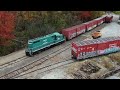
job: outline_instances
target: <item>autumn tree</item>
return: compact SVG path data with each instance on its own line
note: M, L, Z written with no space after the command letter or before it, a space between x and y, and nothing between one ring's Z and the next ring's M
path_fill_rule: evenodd
M92 18L93 19L100 17L104 14L106 13L102 11L93 11L91 12Z
M84 22L90 20L92 16L91 13L91 11L81 11L80 16L81 20Z
M0 45L7 45L9 41L13 38L14 38L13 32L15 25L15 12L5 11L0 11Z

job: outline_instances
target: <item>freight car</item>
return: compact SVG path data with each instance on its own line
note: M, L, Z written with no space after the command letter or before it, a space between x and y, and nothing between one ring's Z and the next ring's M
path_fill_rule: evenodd
M89 31L96 27L97 27L97 20L94 20L90 21L86 23L84 23L86 26L86 31Z
M68 28L62 30L62 34L66 37L66 40L69 40L80 35L81 34L85 33L86 31L86 25L84 24L80 24L82 25L78 25Z
M98 26L104 23L105 21L105 16L95 19L97 22L97 26Z
M78 36L79 36L79 35L91 30L96 27L102 24L103 23L111 22L113 17L114 16L105 16L105 15L101 17L88 22L84 23L80 25L78 25L68 28L62 30L62 34L66 37L66 40L70 40Z
M109 22L107 21L111 22L112 18L110 19L106 18L105 14L104 16L101 17L93 20L86 23L84 23L80 25L73 26L69 28L64 29L62 30L62 34L56 33L58 32L51 34L47 35L47 36L36 38L37 39L28 40L28 45L25 51L25 52L27 56L31 56L36 52L40 51L45 48L49 47L58 43L60 43L66 40L70 40L86 32L91 30L101 24L105 22Z
M113 16L109 15L110 16L106 16L105 19L105 23L109 23L112 22Z
M32 56L34 53L44 49L53 45L55 45L59 43L61 43L65 41L65 37L61 34L60 34L57 32L50 34L45 36L30 40L28 40L28 45L25 51L27 56Z
M87 40L79 42L72 42L72 47L71 51L72 57L78 60L82 59L86 59L87 58L101 55L108 54L114 52L120 51L120 37L109 37L105 38L101 38L92 40Z

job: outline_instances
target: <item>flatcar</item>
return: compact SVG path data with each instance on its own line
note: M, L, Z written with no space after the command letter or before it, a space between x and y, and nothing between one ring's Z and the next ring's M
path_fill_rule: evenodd
M31 56L35 54L34 53L44 49L53 45L55 45L59 43L61 43L65 41L65 37L61 34L57 32L50 34L45 36L36 38L34 39L28 40L28 45L25 51L27 56Z
M102 38L91 40L86 40L78 42L72 42L71 48L72 48L71 50L72 58L76 58L74 59L79 60L84 59L96 56L103 55L115 52L120 51L120 37L105 37L107 38Z

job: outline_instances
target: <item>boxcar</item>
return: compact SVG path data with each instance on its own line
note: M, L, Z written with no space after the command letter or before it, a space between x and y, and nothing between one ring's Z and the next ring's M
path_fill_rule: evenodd
M74 43L72 43L71 53L73 57L73 58L77 58L78 60L78 47L77 43L72 42Z
M74 27L67 28L62 30L62 34L66 37L67 40L69 40L77 36L76 30L77 30L76 26L72 26Z
M91 30L97 26L97 20L94 20L90 21L86 23L83 23L86 25L86 29L88 30L85 31L90 31Z
M108 48L108 39L110 38L105 38L107 39L99 39L97 43L97 47L98 45L97 50L97 55L100 55L107 54L106 51Z
M77 25L76 29L77 28L76 34L77 32L77 36L79 36L81 34L85 33L86 32L86 28L85 24L80 24L82 25Z
M90 21L83 24L87 25L86 26L86 31L90 31L92 28L92 23Z
M73 41L72 46L72 57L78 60L81 59L83 59L95 56L98 55L96 53L97 47L97 43L96 45L95 41L89 40L85 41L83 41L74 43ZM75 53L75 51L76 51L76 52Z
M93 26L93 28L97 27L97 20L92 20Z
M66 37L67 40L69 40L80 35L80 34L85 33L86 29L86 25L84 24L80 24L82 25L78 25L68 28L62 30L62 34Z
M105 38L101 38L92 40L88 40L77 42L72 42L72 48L71 53L73 58L78 59L76 60L85 59L91 57L102 55L107 54L114 52L120 51L120 37L109 37Z
M63 35L56 32L52 34L51 34L41 37L35 38L37 39L28 40L28 45L25 51L27 56L32 56L34 53L43 49L51 46L65 41L65 37Z
M100 24L104 23L104 19L105 18L101 17L94 20L97 20L97 25L102 25Z
M114 37L111 41L108 42L108 46L107 53L115 52L119 50L120 50L119 45L119 38Z
M107 15L103 15L102 17L104 22L105 22L106 16Z
M113 16L109 15L107 17L106 15L105 22L107 23L111 23L113 18Z

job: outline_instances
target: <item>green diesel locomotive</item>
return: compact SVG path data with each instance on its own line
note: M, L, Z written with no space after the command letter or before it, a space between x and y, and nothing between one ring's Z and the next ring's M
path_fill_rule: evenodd
M59 43L61 43L65 41L65 39L64 35L61 34L57 32L50 34L45 36L36 38L34 39L28 40L28 45L25 51L26 55L29 56L33 56L34 53L40 51L53 45L55 45Z

